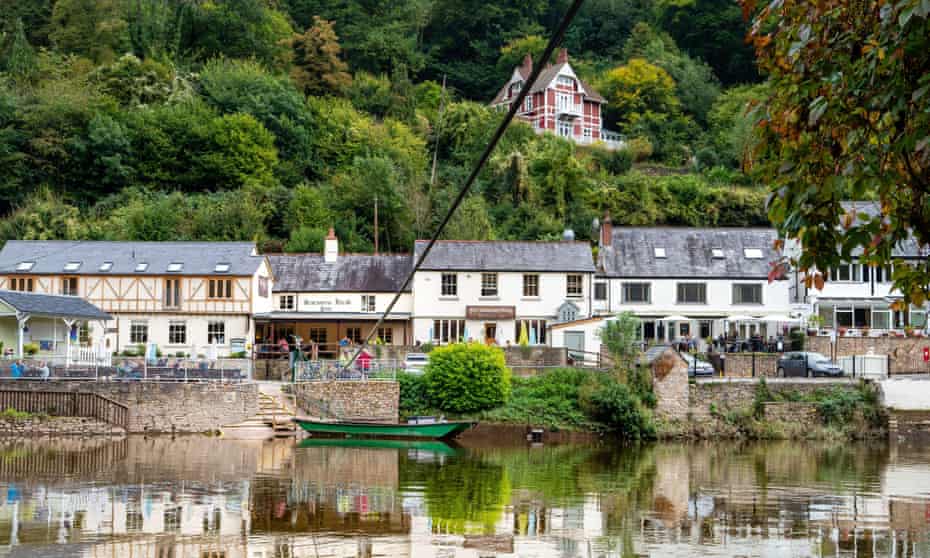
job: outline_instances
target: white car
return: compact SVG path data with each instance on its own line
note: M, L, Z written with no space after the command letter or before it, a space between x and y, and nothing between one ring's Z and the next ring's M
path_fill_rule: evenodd
M428 361L428 355L424 353L408 353L404 365L405 372L412 374L423 374Z

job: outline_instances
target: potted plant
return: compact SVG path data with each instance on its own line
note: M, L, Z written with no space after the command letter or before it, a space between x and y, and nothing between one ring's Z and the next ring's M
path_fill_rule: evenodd
M35 343L28 343L23 345L23 351L26 355L31 356L36 355L39 351L39 345Z
M807 336L816 336L818 333L823 321L820 315L810 315L808 321Z

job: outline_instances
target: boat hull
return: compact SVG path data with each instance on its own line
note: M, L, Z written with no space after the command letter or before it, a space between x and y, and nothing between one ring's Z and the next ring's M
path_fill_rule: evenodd
M390 438L449 439L453 438L476 424L472 422L442 422L426 424L390 424L310 421L297 419L298 425L308 433L317 434L381 438Z

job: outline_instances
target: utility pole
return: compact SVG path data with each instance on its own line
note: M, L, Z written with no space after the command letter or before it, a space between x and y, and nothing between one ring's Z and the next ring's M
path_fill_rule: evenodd
M442 126L442 121L445 105L446 81L446 75L444 74L443 78L439 109L437 119L436 138L436 142L434 149L430 182L430 187L432 190L435 180L438 155L439 139Z
M374 200L374 254L377 255L379 251L379 241L378 218L378 198L376 194Z

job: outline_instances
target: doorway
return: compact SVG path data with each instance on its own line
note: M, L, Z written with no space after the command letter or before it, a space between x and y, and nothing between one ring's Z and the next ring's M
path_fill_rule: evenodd
M570 358L577 361L584 361L584 332L564 332L564 343Z
M484 337L486 345L492 345L497 343L497 323L485 323L484 326Z

